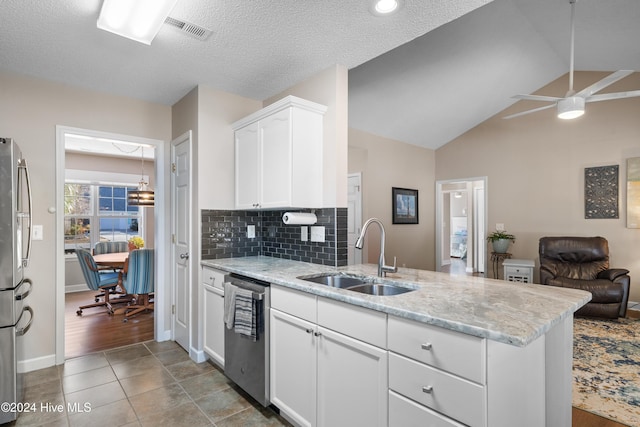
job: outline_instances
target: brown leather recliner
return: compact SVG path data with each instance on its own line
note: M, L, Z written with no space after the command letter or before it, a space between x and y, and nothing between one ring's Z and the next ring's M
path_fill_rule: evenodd
M575 313L580 316L612 318L625 317L629 295L630 283L629 271L625 269L609 269L609 251L607 239L600 237L542 237L539 242L540 272L540 283L547 285L579 289L591 292L592 300Z

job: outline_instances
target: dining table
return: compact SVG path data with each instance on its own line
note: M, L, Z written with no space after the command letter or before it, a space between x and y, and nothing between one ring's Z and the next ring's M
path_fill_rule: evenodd
M93 256L96 264L103 267L111 267L115 269L124 269L125 263L129 256L129 252L116 252L112 253L107 253L95 255Z
M118 271L118 285L121 291L116 293L122 293L118 298L112 299L111 303L123 303L131 301L132 296L128 294L124 286L123 280L125 268L129 256L129 252L114 252L112 253L106 253L95 255L93 255L95 263L100 267L109 267ZM112 309L113 314L119 313L122 309L117 310Z

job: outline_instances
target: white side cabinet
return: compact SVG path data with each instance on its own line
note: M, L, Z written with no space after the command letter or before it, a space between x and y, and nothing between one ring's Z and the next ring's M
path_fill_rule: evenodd
M387 362L387 350L370 343L386 342L386 315L346 304L320 298L316 301L314 296L283 288L272 286L271 329L271 400L283 414L297 425L308 426L362 425L373 426L386 426L388 401Z
M323 115L327 107L292 96L289 96L233 124L235 135L235 209L249 209L295 207L322 207L323 189Z
M504 279L508 281L523 283L533 283L533 271L535 264L533 260L519 259L507 259L503 261L504 275Z
M202 273L203 287L204 323L203 327L204 341L203 350L213 361L221 367L224 367L224 289L225 273L208 267L203 267Z

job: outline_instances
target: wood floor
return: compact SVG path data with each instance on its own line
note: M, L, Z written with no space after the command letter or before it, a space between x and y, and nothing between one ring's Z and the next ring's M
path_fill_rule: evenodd
M77 316L76 312L79 306L92 303L97 292L91 291L65 293L65 358L68 359L96 352L154 339L154 311L142 313L130 318L127 323L123 323L124 314L108 315L105 307L90 308L83 310L82 316Z

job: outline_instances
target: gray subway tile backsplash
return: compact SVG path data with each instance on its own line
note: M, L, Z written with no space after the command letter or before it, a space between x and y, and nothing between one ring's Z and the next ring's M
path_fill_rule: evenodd
M202 259L213 259L262 255L332 266L347 266L347 208L324 208L311 210L307 209L296 209L264 211L202 210ZM309 234L307 241L301 241L301 225L285 225L282 220L282 214L293 211L300 212L314 212L318 219L316 226L325 226L325 242L312 242ZM255 225L256 234L255 238L248 238L247 233L247 225Z

